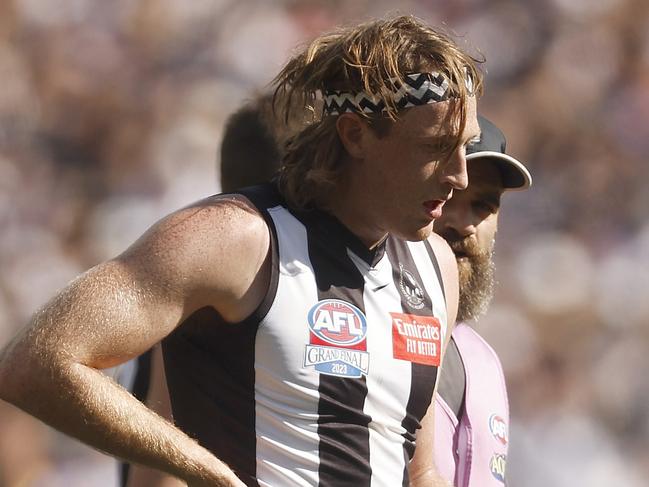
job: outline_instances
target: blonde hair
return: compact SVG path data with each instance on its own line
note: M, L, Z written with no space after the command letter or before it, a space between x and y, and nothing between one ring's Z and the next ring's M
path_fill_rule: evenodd
M444 75L448 80L453 98L457 99L452 117L462 133L466 120L466 102L469 95L481 93L482 77L476 66L480 61L465 53L446 35L433 29L417 18L410 16L399 17L372 21L357 26L342 28L316 38L301 52L292 58L273 81L275 88L274 99L285 122L289 122L296 109L313 108L324 92L335 90L354 93L363 92L385 102L385 112L378 117L358 112L381 134L382 120L396 120L399 115L392 96L406 74L435 71ZM325 208L332 190L336 187L343 168L341 163L345 152L336 129L336 116L319 116L315 115L314 120L293 137L286 146L280 176L280 189L290 206L304 208L313 205ZM468 78L472 83L472 91L465 85Z

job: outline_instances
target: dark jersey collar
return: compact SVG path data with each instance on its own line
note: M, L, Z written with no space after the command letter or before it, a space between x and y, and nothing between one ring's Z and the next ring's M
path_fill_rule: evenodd
M294 215L321 238L325 238L335 245L346 247L372 267L376 266L385 253L386 238L379 243L374 248L370 249L347 227L335 216L323 210L316 209L295 211L291 210Z
M290 207L282 196L278 186L278 180L275 178L266 183L236 191L249 196L254 195L256 201L261 201L268 207L280 204L285 207L308 228L313 235L341 251L347 248L372 267L376 266L385 253L386 238L370 250L358 237L337 218L327 211L315 208L305 209L295 209Z

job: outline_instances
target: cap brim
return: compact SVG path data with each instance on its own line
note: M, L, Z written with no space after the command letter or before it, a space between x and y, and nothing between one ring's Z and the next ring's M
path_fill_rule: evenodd
M492 151L479 151L466 155L467 161L482 158L493 160L496 162L501 170L503 178L503 185L506 190L524 190L530 188L532 184L532 179L531 175L525 166L520 162L514 158L504 153Z

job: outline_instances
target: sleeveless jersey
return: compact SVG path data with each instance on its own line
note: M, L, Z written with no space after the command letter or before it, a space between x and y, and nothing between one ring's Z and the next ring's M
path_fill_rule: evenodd
M293 212L286 208L275 186L268 184L240 191L262 212L271 231L272 275L267 294L258 310L242 323L225 323L212 307L195 312L162 343L174 419L178 426L228 464L248 486L392 487L409 485L407 466L414 452L416 431L431 402L446 328L446 307L438 265L429 242L408 242L390 237L371 251L335 218L321 211Z
M458 369L465 374L464 400L458 415L448 404L455 401L446 399L454 394L446 384L462 381L452 377L446 377L448 360L454 357L447 352L444 364L445 370L442 382L435 397L435 461L441 475L456 487L502 487L505 483L505 473L508 445L509 411L506 387L501 364L495 352L477 332L463 322L454 328L452 338L459 353L458 358L463 366ZM448 370L459 370L452 367Z

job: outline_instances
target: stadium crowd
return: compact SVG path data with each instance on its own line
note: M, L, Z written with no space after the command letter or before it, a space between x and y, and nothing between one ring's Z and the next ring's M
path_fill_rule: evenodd
M285 0L267 1L197 0L136 0L94 1L6 0L0 3L0 271L0 344L4 344L53 293L81 271L121 251L159 217L174 209L218 190L217 150L227 116L271 81L295 45L332 26L392 12L413 13L456 34L461 43L485 55L486 89L479 108L507 133L508 151L527 164L534 176L534 188L523 194L506 194L496 255L498 286L492 309L476 325L501 356L508 382L512 419L507 478L510 486L641 486L649 475L649 345L649 163L649 3L642 0L411 0L397 3L384 0ZM6 404L0 404L0 486L113 486L118 472L113 461L46 427Z

